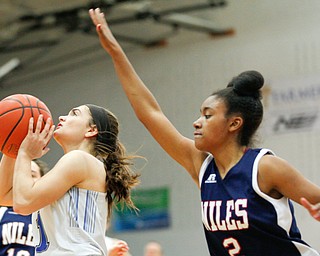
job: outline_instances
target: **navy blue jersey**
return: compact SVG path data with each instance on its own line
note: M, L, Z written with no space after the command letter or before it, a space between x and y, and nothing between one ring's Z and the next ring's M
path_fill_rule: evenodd
M33 240L31 219L31 215L25 216L14 213L12 207L0 207L0 256L31 256L35 255L35 249Z
M239 162L228 172L226 176L222 179L211 155L205 160L200 170L199 179L201 186L201 193L202 219L210 255L223 256L291 256L304 255L313 256L320 255L317 251L309 247L302 239L294 217L293 206L288 198L275 199L265 194L259 189L257 177L258 171L258 163L262 156L266 154L272 154L272 152L266 149L248 149Z

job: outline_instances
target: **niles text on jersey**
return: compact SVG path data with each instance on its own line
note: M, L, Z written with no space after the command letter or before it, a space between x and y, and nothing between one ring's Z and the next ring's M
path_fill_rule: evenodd
M15 243L30 246L34 246L33 241L32 224L28 224L28 232L27 236L23 236L23 231L25 223L21 222L9 222L11 223L7 223L2 226L2 244L5 245Z
M237 230L247 229L249 227L247 209L246 211L247 205L247 199L239 199L235 200L228 200L225 202L220 200L214 201L204 201L201 203L202 209L202 220L205 228L209 231Z

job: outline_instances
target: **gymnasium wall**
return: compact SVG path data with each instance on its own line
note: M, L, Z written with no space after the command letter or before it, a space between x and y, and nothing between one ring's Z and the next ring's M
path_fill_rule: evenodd
M170 39L168 46L148 49L125 44L126 51L136 70L158 100L163 110L181 133L188 137L193 138L193 122L198 116L201 103L214 90L225 87L232 77L245 70L253 69L261 72L269 85L281 81L287 81L320 75L320 18L319 14L320 2L316 0L254 0L230 0L227 8L212 12L212 19L222 26L232 26L236 32L235 36L217 38L213 38L201 33L181 31L177 36ZM158 230L120 233L112 233L108 235L127 240L134 256L142 255L143 245L150 240L158 240L164 247L166 256L183 256L208 255L201 222L200 209L200 197L198 189L186 172L165 154L137 120L126 99L116 78L110 58L101 50L96 38L70 34L61 44L45 54L47 59L70 53L74 46L80 43L83 47L96 44L96 49L90 50L90 54L76 59L59 60L61 64L68 63L66 67L43 76L25 76L7 83L11 86L0 86L0 98L15 93L28 93L36 95L44 101L52 111L56 124L60 114L67 114L72 107L86 103L93 103L107 107L117 115L121 124L121 139L130 152L135 152L146 157L148 162L138 161L136 167L141 168L142 178L141 188L151 188L165 186L170 189L170 210L172 221L170 228ZM296 133L270 134L266 136L261 135L259 145L270 148L278 155L286 159L300 170L304 175L320 185L319 173L320 159L320 140L319 131L315 129ZM304 239L319 251L320 224L312 219L298 204L296 210L297 220ZM50 142L51 151L44 158L52 166L62 153L54 141ZM39 65L39 70L51 68Z

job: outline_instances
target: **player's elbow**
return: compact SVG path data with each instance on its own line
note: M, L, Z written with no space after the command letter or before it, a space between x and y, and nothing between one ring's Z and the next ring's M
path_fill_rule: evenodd
M22 215L28 215L32 213L32 211L30 207L30 203L25 200L14 200L13 203L13 209L15 213Z

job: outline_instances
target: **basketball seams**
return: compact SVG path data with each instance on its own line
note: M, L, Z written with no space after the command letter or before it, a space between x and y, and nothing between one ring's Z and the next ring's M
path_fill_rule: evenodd
M44 115L43 124L44 127L47 118L52 118L50 110L47 107L42 101L32 95L26 94L15 94L5 98L0 101L0 116L0 121L6 125L0 126L1 133L0 150L2 153L15 158L21 143L27 133L27 128L31 117L37 119L40 114Z
M20 103L21 107L22 106L24 105L21 100L20 100L16 98L8 97L10 98L6 98L1 101L4 101L2 102L11 100L19 103Z
M29 98L29 95L25 95L25 97L27 101L29 104L29 105L31 112L31 117L34 118L33 109L35 107L33 107Z
M10 113L11 112L21 109L25 109L32 108L31 106L20 106L22 107L17 107L9 110L0 114L0 117L6 116L5 115ZM43 111L49 114L51 113L47 110L47 109L39 107L38 106L38 110L39 110ZM40 115L42 113L39 111Z
M14 131L21 121L24 115L23 103L19 100L15 98L9 98L7 99L2 100L5 101L12 101L16 102L20 104L20 106L13 109L7 111L1 114L0 117L4 117L5 115L10 113L11 112L18 110L22 110L20 117L14 126L8 134L6 138L3 143L2 147L1 148L1 152L6 147L7 143L11 136L14 132Z
M0 117L6 116L5 115L10 113L11 112L22 109L22 107L16 107L18 108L11 109L7 111L0 114Z
M19 100L18 99L9 97L10 98L6 98L2 100L2 102L11 101L13 101L18 103L20 104L19 108L18 106L14 108L12 108L5 112L0 114L0 118L1 117L6 114L11 113L9 112L14 111L20 109L21 109L21 108L23 105L23 103Z
M38 110L38 114L42 114L40 110L41 110L39 107L40 103L43 103L38 99L36 102L36 109ZM45 124L45 120L43 120L42 123L43 127Z
M18 125L19 125L24 116L24 112L25 112L23 108L19 108L22 109L22 113L20 117L13 128L12 128L10 132L4 141L4 142L1 148L1 150L2 152L5 147L8 141Z

